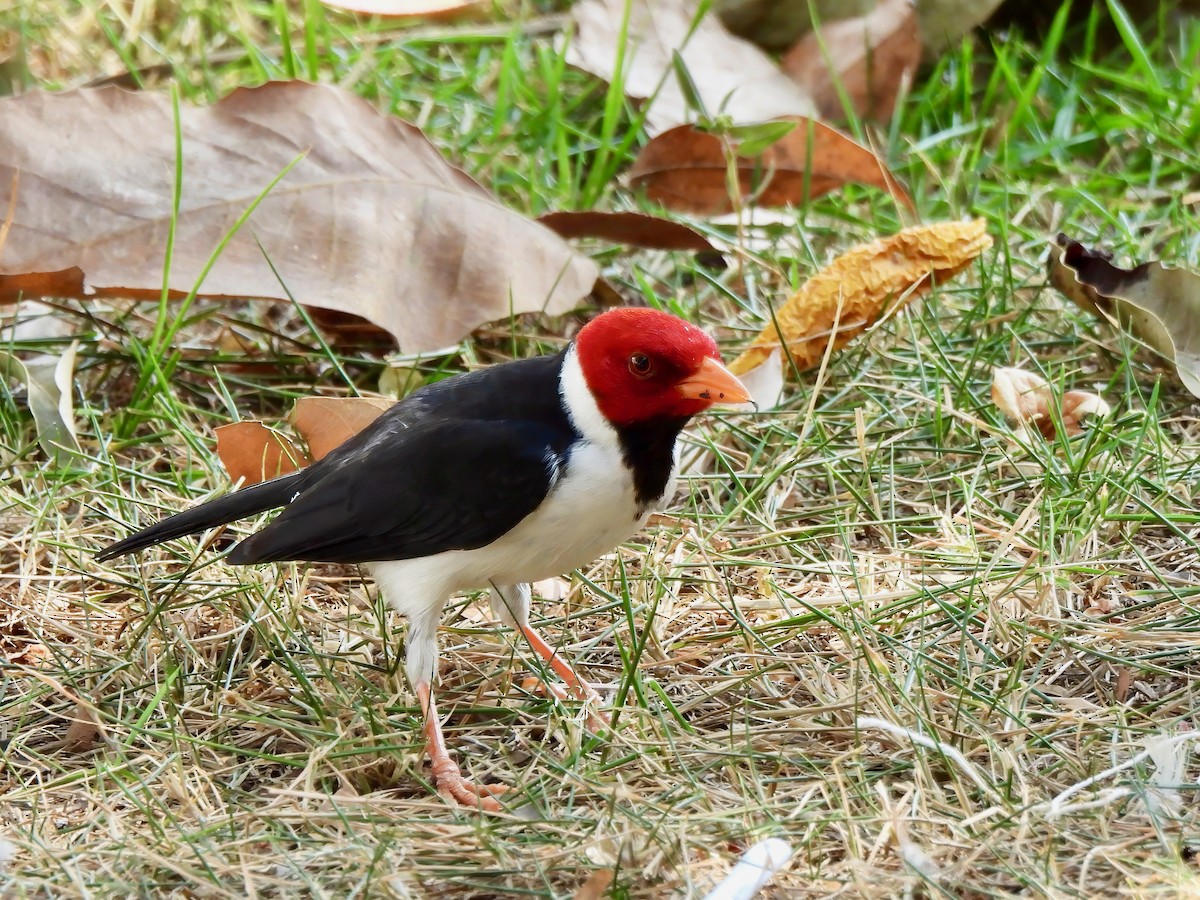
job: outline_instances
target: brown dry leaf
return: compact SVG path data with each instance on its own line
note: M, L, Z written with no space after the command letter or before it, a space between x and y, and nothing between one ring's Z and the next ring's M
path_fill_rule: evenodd
M480 0L321 0L323 5L347 11L392 18L415 17L433 18L454 17L480 5Z
M1188 270L1166 266L1158 261L1147 262L1128 270L1114 265L1107 251L1090 249L1060 233L1050 254L1048 276L1051 284L1083 309L1118 325L1174 364L1180 379L1189 392L1200 398L1200 275Z
M536 220L566 239L591 237L643 248L697 252L716 252L716 248L700 233L684 224L659 217L634 212L562 211L542 215Z
M235 91L210 108L182 108L183 158L182 197L169 285L176 294L189 291L222 238L268 186L299 154L303 157L267 196L226 247L201 287L201 296L288 299L279 278L299 302L362 316L391 332L406 353L450 346L484 322L504 319L514 312L566 312L587 295L596 280L597 268L548 229L501 206L483 187L445 161L419 130L336 86L277 82ZM0 259L0 303L22 296L159 297L175 169L173 113L167 95L108 87L53 93L34 91L0 100L0 208L6 207L14 172L20 170L15 219Z
M991 395L994 403L1008 419L1018 426L1018 431L1024 434L1026 425L1032 424L1047 439L1053 439L1057 433L1055 406L1059 406L1059 417L1068 436L1083 433L1085 420L1091 417L1108 415L1112 408L1098 395L1089 392L1074 390L1065 392L1060 404L1050 384L1038 374L1014 367L1003 367L994 369Z
M1064 427L1069 435L1082 433L1085 423L1089 418L1105 416L1111 413L1111 406L1100 396L1091 392L1076 390L1071 390L1064 393L1062 398L1061 415Z
M393 405L394 401L381 398L338 398L308 397L297 400L289 420L298 433L307 443L310 456L313 461L319 460L341 444L362 430Z
M288 438L259 422L247 420L221 426L215 429L217 454L232 480L248 486L298 470L308 464L308 459Z
M915 8L909 0L883 0L872 11L862 16L828 23L804 36L781 59L782 69L812 97L819 114L826 119L845 118L845 110L838 88L840 84L857 115L883 121L891 118L901 87L911 79L921 59L922 49Z
M85 704L81 702L76 705L75 712L63 736L64 747L69 751L76 752L85 752L94 748L100 739L102 731L93 711Z
M810 98L757 47L730 34L712 14L706 14L693 29L699 4L693 0L629 0L628 42L625 51L622 85L627 96L639 99L653 98L646 113L646 129L653 134L694 118L673 64L673 51L678 51L708 115L725 115L740 123L786 116L809 116L816 112ZM627 0L583 0L571 7L574 35L567 52L567 63L612 82Z
M799 118L792 130L754 157L736 156L740 196L736 203L729 190L729 164L725 141L719 135L690 126L680 126L649 140L636 158L629 174L630 186L642 188L649 198L672 210L699 215L724 215L747 203L762 206L797 206L852 182L876 186L893 194L902 203L912 209L912 201L877 155L834 129L814 120Z
M1037 423L1050 416L1052 393L1048 382L1039 375L1019 368L1011 367L994 369L991 393L992 401L1010 421L1021 426L1028 422Z
M608 889L615 877L613 869L598 869L593 871L587 879L575 893L573 900L602 900L607 894Z
M7 662L12 665L20 665L32 668L48 668L54 661L54 656L50 649L43 643L32 639L18 644L18 649L6 654Z
M984 219L967 222L945 222L916 226L849 250L810 278L774 315L785 336L788 350L797 368L803 370L819 364L831 339L836 351L885 314L929 290L935 281L941 285L969 266L972 261L992 245ZM730 370L739 375L750 371L766 361L782 342L773 322L757 336L748 349L730 364ZM789 371L791 366L786 358L782 361Z

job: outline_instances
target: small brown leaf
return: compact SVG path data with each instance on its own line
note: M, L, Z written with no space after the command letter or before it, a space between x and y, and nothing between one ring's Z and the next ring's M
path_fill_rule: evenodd
M822 118L845 119L845 111L837 86L845 91L853 110L860 116L883 121L890 118L902 86L911 79L920 62L922 49L915 8L909 0L883 0L872 11L860 17L838 20L821 26L803 37L781 60L782 69L811 95Z
M306 442L313 461L319 460L341 444L361 431L393 405L395 401L379 398L341 398L308 397L297 400L289 419L295 429Z
M823 357L831 339L836 351L886 313L928 291L935 281L941 285L970 265L972 261L993 244L982 219L966 222L946 222L911 227L891 236L849 250L813 276L774 314L796 368L803 370L817 365ZM746 373L762 364L783 343L773 322L757 336L748 349L728 366L736 375ZM785 358L783 362L790 372L791 366Z
M7 660L9 664L26 666L32 668L47 668L54 662L54 655L46 645L37 640L28 640L18 644L19 649L7 654Z
M590 237L643 248L697 252L716 252L716 248L699 232L681 223L659 217L633 212L561 211L542 215L536 220L564 238L569 239Z
M82 702L76 705L75 713L70 722L63 737L64 748L72 752L85 752L94 748L99 741L102 730L92 709Z
M1003 367L994 369L991 393L992 401L1009 420L1018 425L1023 425L1028 422L1035 422L1048 415L1051 403L1051 394L1048 382L1037 374L1015 367Z
M707 14L696 23L697 4L688 0L633 0L628 7L627 43L623 49L619 45L628 0L582 0L571 8L575 36L568 48L567 62L611 82L617 60L623 55L621 83L627 96L640 99L652 98L646 117L646 129L654 134L694 118L697 113L689 108L688 90L680 85L672 56L677 50L706 112L711 116L725 115L740 123L791 115L808 116L816 112L810 98L757 47L730 34L713 15Z
M603 900L615 876L613 869L595 869L575 893L573 900Z
M1180 380L1193 395L1200 397L1200 275L1184 269L1167 266L1158 261L1147 262L1130 269L1122 269L1111 262L1112 255L1106 251L1090 249L1060 233L1050 254L1048 276L1052 285L1083 309L1118 325L1175 365Z
M1062 398L1061 415L1065 429L1069 435L1082 433L1086 422L1089 418L1106 416L1111 413L1111 406L1098 395L1090 392L1077 390L1071 390L1064 393Z
M855 181L891 192L902 204L912 209L912 201L877 155L834 129L814 120L798 118L794 129L754 157L735 157L740 196L736 201L730 196L729 167L726 143L719 135L690 126L675 127L648 142L635 160L628 176L632 187L643 189L649 198L672 210L700 215L723 215L747 203L760 206L797 206Z
M233 481L248 486L298 470L308 464L308 459L287 437L257 421L247 420L216 427L216 453Z
M1033 425L1045 438L1054 439L1057 429L1054 408L1058 401L1050 384L1038 374L1014 367L1003 367L994 369L991 395L994 403L1008 419L1018 426L1018 431L1023 433L1027 424ZM1089 392L1074 390L1064 393L1059 408L1059 417L1068 436L1083 433L1086 418L1109 415L1111 407L1099 396Z
M338 87L291 81L237 89L209 108L181 107L182 181L179 213L173 216L176 123L167 93L101 88L50 93L37 90L0 99L0 210L16 195L15 216L0 258L0 303L41 296L159 298L168 231L177 226L167 287L177 297L195 288L208 261L242 215L255 210L232 237L199 287L199 296L274 299L364 316L390 332L405 352L429 351L454 344L481 324L506 318L514 312L567 312L585 298L596 280L597 267L544 227L505 208L487 190L447 161L419 130ZM261 195L285 169L288 174L256 205ZM28 175L10 187L16 169ZM503 235L505 252L497 252L497 235Z

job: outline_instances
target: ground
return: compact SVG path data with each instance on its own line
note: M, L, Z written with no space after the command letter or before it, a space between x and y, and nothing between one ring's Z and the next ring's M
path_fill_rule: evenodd
M690 474L668 516L535 607L543 632L613 697L614 732L592 737L578 707L550 700L530 684L540 669L522 644L495 627L481 596L460 597L446 618L440 698L452 751L475 778L520 786L508 814L481 817L429 793L415 702L399 664L404 628L352 567L227 567L192 539L102 565L92 553L128 528L229 486L213 449L213 428L238 416L281 420L294 396L377 387L380 356L351 348L334 367L307 325L286 306L200 303L178 325L179 366L169 388L139 389L155 304L56 303L52 316L70 327L8 344L54 353L79 340L76 411L90 466L55 470L40 453L20 390L0 398L0 509L0 850L3 896L571 897L596 871L611 871L613 897L701 896L755 839L783 836L797 854L771 890L776 897L1196 895L1195 711L1200 663L1196 401L1157 358L1065 301L1044 283L1047 240L1057 231L1109 247L1126 263L1154 257L1199 268L1200 25L1129 31L1093 27L1109 15L1103 6L1030 32L983 32L923 70L891 124L859 126L909 186L922 220L984 216L996 244L973 269L897 314L792 386L781 410L710 416L689 433ZM560 17L513 3L497 21L400 28L357 23L311 3L60 4L46 0L0 7L8 90L71 86L136 67L151 90L173 76L187 101L206 102L238 84L292 76L336 82L421 125L441 150L519 211L637 207L615 179L629 158L597 148L606 127L624 133L631 115L590 78L561 65ZM662 305L707 326L734 354L806 275L854 243L894 231L905 221L889 197L854 187L814 202L791 223L754 230L722 273L684 255L591 249L629 299ZM1037 369L1057 385L1099 391L1114 414L1075 439L1018 438L989 398L993 366ZM498 323L416 372L419 377L552 349L583 316Z

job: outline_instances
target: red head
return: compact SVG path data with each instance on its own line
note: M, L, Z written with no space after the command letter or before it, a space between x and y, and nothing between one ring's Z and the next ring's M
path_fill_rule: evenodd
M723 366L716 342L704 331L666 312L645 308L618 308L604 312L585 325L576 338L578 358L586 383L602 414L616 426L632 425L657 419L688 418L718 403L742 403L751 400L746 388Z

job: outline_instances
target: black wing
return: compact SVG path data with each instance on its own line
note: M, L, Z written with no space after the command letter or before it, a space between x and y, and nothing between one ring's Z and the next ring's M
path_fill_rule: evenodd
M304 488L273 522L235 547L227 559L242 564L290 560L353 563L414 558L450 550L478 548L498 539L532 512L546 496L561 462L563 436L557 429L524 421L453 419L393 431L386 441L366 441Z

